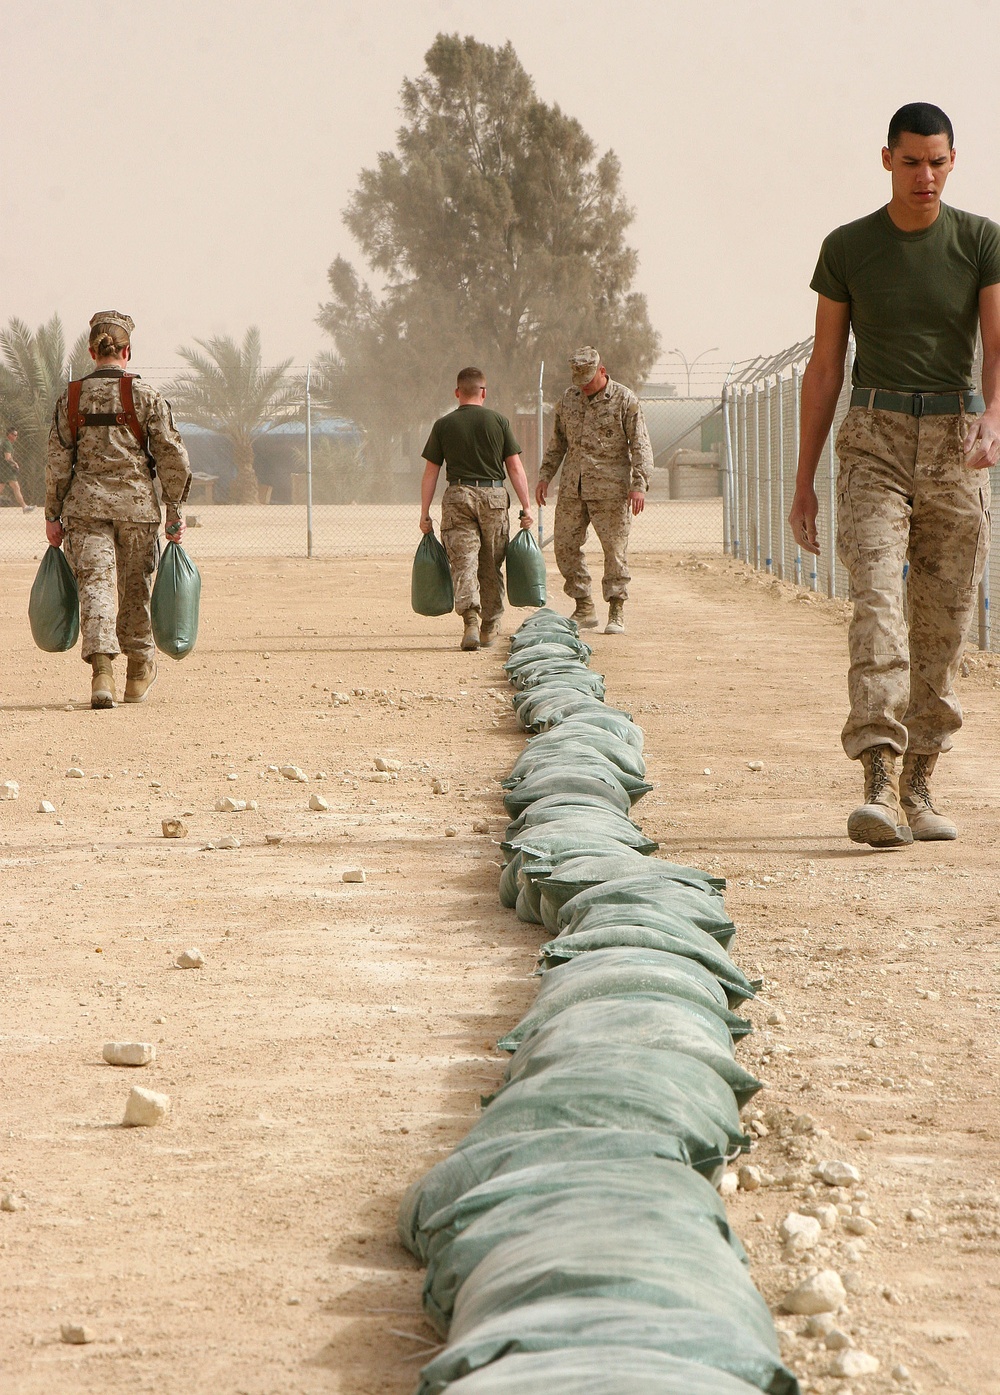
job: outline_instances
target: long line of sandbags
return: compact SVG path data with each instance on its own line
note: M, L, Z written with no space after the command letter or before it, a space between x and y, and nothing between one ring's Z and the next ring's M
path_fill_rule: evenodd
M418 1395L798 1395L798 1382L781 1360L771 1314L749 1277L747 1258L716 1189L726 1165L750 1147L739 1114L761 1085L736 1059L735 1044L750 1028L738 1010L755 989L728 953L736 929L724 910L722 879L655 857L658 848L630 815L648 789L641 731L627 712L611 707L574 622L542 608L513 635L507 669L519 723L531 737L503 787L509 823L502 845L501 901L547 933L539 958L540 992L526 1016L497 1043L511 1054L503 1085L485 1104L481 1117L456 1150L407 1191L399 1218L400 1238L428 1266L423 1295L426 1314L448 1344L421 1372Z

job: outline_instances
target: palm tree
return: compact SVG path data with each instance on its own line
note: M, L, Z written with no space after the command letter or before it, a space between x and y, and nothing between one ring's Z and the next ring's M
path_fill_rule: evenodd
M230 493L230 501L239 504L258 503L259 488L254 469L253 440L294 416L301 406L302 386L288 375L291 359L270 367L262 366L259 328L250 326L240 346L231 337L217 336L208 340L194 340L200 351L182 346L177 351L189 367L166 388L179 418L216 431L231 441L236 474Z
M87 351L87 334L80 334L67 357L63 327L57 313L34 332L15 316L0 333L0 411L3 430L13 427L18 431L17 457L23 468L21 486L25 496L37 502L43 495L47 439L55 406L70 377L83 375L91 365Z

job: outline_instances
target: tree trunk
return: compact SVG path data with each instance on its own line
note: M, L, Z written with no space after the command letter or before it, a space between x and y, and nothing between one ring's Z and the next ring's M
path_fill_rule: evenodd
M233 460L236 467L236 474L231 483L229 492L230 502L236 504L257 504L259 500L259 485L254 469L253 447L251 441L233 441Z

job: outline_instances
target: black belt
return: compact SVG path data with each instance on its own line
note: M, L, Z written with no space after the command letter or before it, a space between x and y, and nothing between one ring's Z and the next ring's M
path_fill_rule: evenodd
M981 395L971 389L959 390L947 393L903 393L879 389L854 388L850 400L851 406L902 413L916 417L927 415L959 415L962 411L979 414L985 411L985 402Z
M504 486L504 481L491 479L476 479L462 478L451 481L452 484L471 487L493 487L500 488Z

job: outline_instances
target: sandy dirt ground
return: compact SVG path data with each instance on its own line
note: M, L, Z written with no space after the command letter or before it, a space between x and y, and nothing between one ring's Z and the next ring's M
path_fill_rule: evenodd
M12 1395L370 1395L410 1391L433 1335L420 1316L421 1272L393 1234L401 1191L466 1132L503 1067L492 1044L534 998L531 970L542 933L498 907L499 780L522 748L497 650L460 655L455 618L425 621L409 613L407 560L206 562L201 642L181 665L165 660L148 705L94 714L83 704L88 674L77 655L44 656L32 648L24 617L32 563L5 564L0 609L0 781L17 780L21 797L0 804L0 1185L18 1209L0 1212L0 1388ZM961 686L968 724L940 773L945 802L962 827L960 841L878 854L849 844L843 828L860 780L839 749L845 668L844 606L795 594L722 558L640 560L624 639L596 635L593 665L644 728L654 791L634 811L668 857L725 872L740 964L765 982L741 1056L768 1084L752 1106L763 1186L730 1202L758 1284L772 1304L810 1267L836 1267L851 1289L838 1326L881 1363L878 1374L844 1383L826 1375L833 1356L796 1318L778 1317L787 1355L808 1390L1000 1393L1000 1197L998 1193L997 1016L1000 663L974 656ZM813 1165L831 1157L850 1161L862 1174L861 1190L838 1197L870 1234L834 1230L801 1262L783 1260L775 1225L809 1197ZM152 1130L120 1128L126 1095L135 1082L171 1095L170 1119ZM102 1063L104 1041L154 1041L157 1061L135 1072ZM60 1341L61 1323L86 1324L96 1340L80 1347ZM194 945L206 958L202 970L173 969L176 953ZM165 842L159 823L182 815L190 836ZM224 795L258 802L256 811L214 813ZM297 763L310 783L290 783L266 767ZM397 778L376 779L376 756L400 762ZM205 848L232 832L239 849ZM329 812L309 811L310 793L327 799ZM341 881L351 868L365 869L364 885Z

